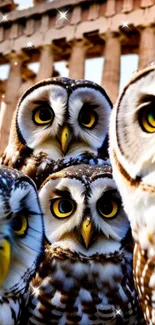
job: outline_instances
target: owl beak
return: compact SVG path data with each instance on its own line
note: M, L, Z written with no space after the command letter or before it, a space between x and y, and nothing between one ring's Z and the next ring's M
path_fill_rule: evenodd
M61 137L61 141L60 139L61 145L61 147L64 154L66 153L71 139L71 135L70 128L68 126L64 126L62 130Z
M88 248L92 234L93 224L90 218L89 217L85 219L82 224L81 229L81 234L85 244L86 248Z
M3 283L8 273L11 259L11 247L10 242L6 239L2 239L2 241L0 243L0 286Z

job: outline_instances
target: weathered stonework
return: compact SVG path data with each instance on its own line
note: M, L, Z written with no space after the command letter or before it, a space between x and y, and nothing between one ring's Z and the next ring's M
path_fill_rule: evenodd
M53 62L63 60L68 61L69 72L69 76L73 78L83 78L84 74L85 58L104 57L104 64L101 83L110 96L114 103L118 94L120 74L120 54L139 53L139 67L141 68L151 61L155 59L155 0L58 0L51 2L40 0L34 0L34 7L20 11L16 10L13 0L0 0L0 12L7 15L8 21L2 20L0 24L0 65L6 63L10 63L10 73L7 82L0 80L0 101L5 100L7 107L0 118L1 132L0 152L2 152L7 144L11 118L18 99L22 92L36 81L54 75ZM29 71L27 64L32 62L40 62L40 67L37 76ZM59 11L66 12L68 20L60 19ZM12 54L18 58L18 67L13 66ZM122 28L124 22L128 22L130 28ZM32 47L27 46L32 42ZM17 77L17 83L13 82ZM5 98L1 97L5 94Z

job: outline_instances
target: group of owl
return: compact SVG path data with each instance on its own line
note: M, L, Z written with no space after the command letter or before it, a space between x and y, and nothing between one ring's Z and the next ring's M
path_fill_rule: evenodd
M1 158L0 177L0 325L114 325L155 325L155 255L154 251L155 237L155 225L153 213L154 202L153 198L155 190L154 169L153 134L155 130L155 67L151 66L141 72L137 73L124 90L113 109L108 94L98 85L89 81L64 78L52 78L39 82L26 91L21 98L14 114L8 145ZM111 115L110 132L110 154L113 170L108 156L109 139L108 134L110 114ZM132 234L135 242L134 257L134 277L132 264L133 248ZM152 146L147 146L148 138L152 142Z

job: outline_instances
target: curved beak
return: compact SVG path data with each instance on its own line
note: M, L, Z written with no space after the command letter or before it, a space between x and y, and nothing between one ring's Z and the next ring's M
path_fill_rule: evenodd
M64 126L62 130L60 142L61 142L61 147L64 154L65 154L68 149L69 144L71 139L71 132L69 127L68 126Z
M3 283L8 273L10 265L11 257L11 246L10 242L6 239L2 239L2 241L0 241L0 286Z
M86 248L88 248L92 234L93 226L92 220L88 217L83 221L81 228L81 234L83 238Z

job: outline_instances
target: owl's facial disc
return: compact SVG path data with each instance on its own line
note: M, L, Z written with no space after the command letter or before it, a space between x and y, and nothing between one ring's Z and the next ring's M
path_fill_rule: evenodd
M63 248L70 249L73 251L77 251L88 256L97 253L104 254L115 251L121 247L123 238L125 240L129 227L129 222L122 207L120 196L114 181L111 177L111 174L107 174L107 169L105 169L106 174L104 174L104 168L90 165L81 165L66 167L62 171L54 173L48 177L42 185L39 193L41 206L45 216L45 231L48 239L52 245L57 245Z
M11 259L11 246L10 242L7 237L6 239L5 237L0 239L0 285L2 285L9 271Z
M19 213L15 214L16 215L11 214L11 219L5 223L1 224L0 241L0 289L2 288L3 290L3 285L6 279L7 282L7 276L9 276L10 269L11 269L15 253L14 248L15 244L16 246L16 241L19 240L23 239L23 241L27 233L28 227L28 220L24 211L20 211Z
M139 73L129 84L123 91L112 115L111 122L111 132L110 151L114 159L115 165L119 160L119 170L125 169L121 173L125 174L126 171L130 178L135 179L138 177L141 179L151 174L147 182L155 185L153 173L155 169L155 113L155 71L154 67ZM113 137L114 132L115 136Z

